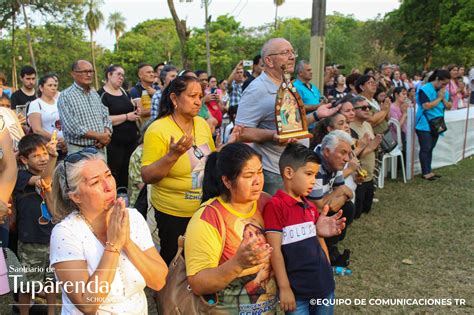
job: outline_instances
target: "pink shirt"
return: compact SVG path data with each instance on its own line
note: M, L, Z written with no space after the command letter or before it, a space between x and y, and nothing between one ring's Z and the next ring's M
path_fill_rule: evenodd
M395 119L400 122L401 116L402 118L402 113L400 107L398 106L394 103L392 103L390 109L390 117ZM406 133L407 129L406 119L403 125L401 125L401 129L402 133ZM394 137L395 140L396 138L396 128L391 125L392 134Z

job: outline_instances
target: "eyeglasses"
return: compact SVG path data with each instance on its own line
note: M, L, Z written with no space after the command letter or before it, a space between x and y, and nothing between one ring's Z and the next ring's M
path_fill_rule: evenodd
M284 51L279 53L275 53L269 54L266 56L282 55L286 57L290 57L292 55L296 58L298 57L298 53L297 50L286 50Z
M66 162L69 163L74 164L78 162L88 155L85 154L96 154L99 152L96 148L92 147L87 147L82 150L68 155L63 162L64 163L65 181L66 187L69 191L69 186L68 181Z
M371 107L369 106L361 106L359 107L354 107L354 109L359 109L365 111L367 111L371 109Z
M368 81L365 83L372 85L376 85L376 82L374 81Z
M199 160L201 160L205 155L200 148L199 148L195 145L193 145L193 153L195 157Z
M93 70L85 70L77 71L75 70L74 72L82 75L84 74L88 75L92 75L96 72Z

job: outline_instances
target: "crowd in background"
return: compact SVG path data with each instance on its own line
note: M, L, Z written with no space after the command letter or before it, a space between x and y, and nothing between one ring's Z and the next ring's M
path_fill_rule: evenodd
M128 301L111 301L95 308L87 305L84 295L63 293L63 302L71 312L105 311L144 314L151 292L163 289L168 268L178 250L178 237L186 233L186 256L187 276L194 293L205 296L215 294L221 308L231 313L245 304L258 305L272 313L280 300L281 309L290 312L311 308L309 297L334 298L334 274L349 274L350 249L340 250L340 241L350 236L350 224L372 209L381 164L386 148L381 144L389 133L396 139L397 124L403 138L398 147L405 151L408 107L417 107L416 130L420 145L420 159L423 179L430 181L440 179L431 169L432 153L439 135L431 130L434 119L444 116L444 111L461 109L474 103L474 68L454 65L410 76L396 65L385 63L376 68L352 69L346 76L340 65L325 66L323 93L311 83L313 72L309 62L299 59L288 40L272 39L263 46L250 68L239 62L226 78L218 78L202 70L191 71L163 63L137 65L138 82L127 89L126 73L120 65L111 65L104 71L102 87L96 91L92 86L94 70L88 61L76 60L70 68L74 83L63 91L57 90L61 78L53 73L38 75L33 67L25 66L20 71L21 88L14 92L0 72L0 113L19 166L11 199L1 201L5 221L0 228L1 244L16 253L24 266L35 267L54 265L57 269L56 278L65 281L88 280L93 274L116 285L111 292L94 297L127 297ZM293 84L303 103L312 140L280 139L275 130L275 98L283 80L283 67L293 75ZM286 232L318 226L309 238L287 239ZM18 296L21 314L27 314L31 293ZM26 279L41 281L48 275L38 272ZM301 251L305 249L319 257L301 258ZM126 210L145 203L145 211ZM77 275L66 273L66 269L85 270ZM81 237L98 246L86 247ZM100 266L117 272L98 271ZM54 296L47 296L49 304L54 304ZM313 287L303 279L313 279Z

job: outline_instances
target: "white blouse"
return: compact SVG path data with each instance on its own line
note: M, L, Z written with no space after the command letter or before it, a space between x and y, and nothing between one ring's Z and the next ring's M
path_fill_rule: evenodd
M51 266L59 262L77 260L86 260L88 272L91 276L97 268L105 249L81 217L74 211L54 227L51 237L50 248L50 262ZM122 251L109 295L102 301L96 301L100 306L96 314L148 314L146 297L144 291L146 285L145 280L138 270L128 258L126 254ZM148 226L141 214L135 209L129 209L130 219L130 238L141 250L145 251L154 246ZM65 291L62 285L62 314L82 314L70 300Z

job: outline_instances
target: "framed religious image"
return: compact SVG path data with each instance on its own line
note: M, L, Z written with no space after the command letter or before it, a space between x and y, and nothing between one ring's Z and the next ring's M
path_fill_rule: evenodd
M275 106L275 119L277 134L279 139L284 139L295 138L299 139L304 138L311 138L312 136L308 131L305 108L303 103L299 95L291 81L290 74L285 71L283 81L278 89Z

